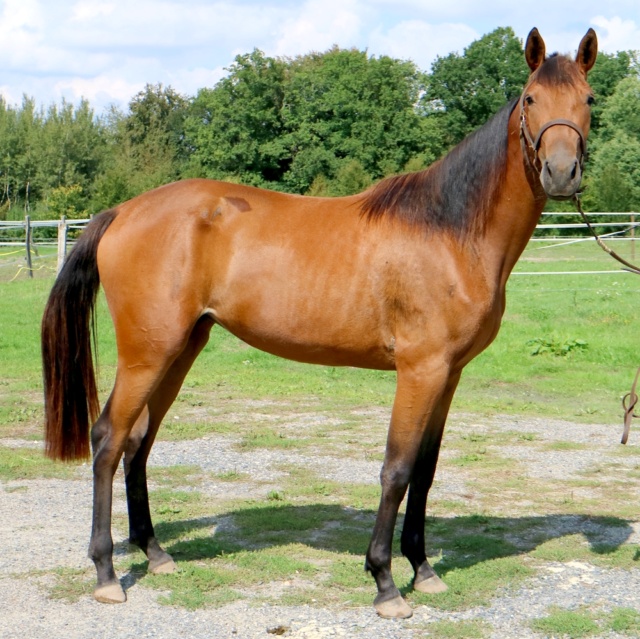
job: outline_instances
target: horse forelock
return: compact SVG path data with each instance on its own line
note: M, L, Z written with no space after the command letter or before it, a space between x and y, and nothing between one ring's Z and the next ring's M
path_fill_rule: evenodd
M555 53L548 57L545 61L535 72L532 76L530 82L536 82L542 85L551 86L570 85L583 80L580 70L574 60L567 56Z
M375 220L385 216L398 219L426 230L448 230L461 237L472 231L481 229L502 184L507 162L508 122L517 100L513 100L505 106L486 123L468 136L444 157L423 171L395 176L384 180L363 194L362 213L367 219Z

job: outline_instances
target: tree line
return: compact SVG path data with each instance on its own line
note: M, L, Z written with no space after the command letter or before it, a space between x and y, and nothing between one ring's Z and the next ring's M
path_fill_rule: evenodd
M386 175L425 168L479 126L509 100L518 96L528 76L521 43L511 28L499 28L469 45L462 54L453 53L436 59L427 73L410 61L371 56L366 51L336 48L293 58L271 58L258 50L238 56L215 87L200 89L195 96L182 96L170 87L151 84L132 98L125 113L115 107L97 116L88 101L39 107L26 96L20 106L10 106L0 98L0 219L18 218L29 212L34 218L79 217L105 209L154 187L180 178L203 177L227 180L294 193L334 196L359 192ZM585 204L594 211L639 211L640 205L640 69L637 52L623 51L613 54L600 54L589 79L596 95L589 146L590 156L586 176Z

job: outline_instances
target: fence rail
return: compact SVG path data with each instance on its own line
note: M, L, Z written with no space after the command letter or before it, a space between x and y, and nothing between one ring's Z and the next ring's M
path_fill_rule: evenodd
M28 214L23 220L13 221L0 221L0 247L7 247L24 246L27 273L29 277L33 278L33 266L32 262L33 254L38 254L38 246L57 246L57 274L61 269L65 260L67 252L69 230L77 229L81 230L88 224L91 218L68 220L63 216L60 220L32 220ZM44 228L57 228L57 234L56 241L34 237L34 230ZM22 237L7 239L11 231L18 231Z
M23 247L28 275L33 278L32 255L38 255L38 246L57 246L57 273L63 267L69 245L73 242L69 238L69 230L80 230L86 227L91 218L68 220L64 217L58 220L33 220L27 215L24 220L10 221L0 221L0 247ZM588 214L591 219L596 217L623 218L626 220L607 222L592 222L593 227L609 231L601 235L609 241L631 241L633 260L635 255L636 228L640 227L640 222L635 221L640 215L636 212L597 212ZM531 242L548 242L551 248L577 242L593 241L593 236L554 236L550 235L540 236L531 237ZM539 223L535 229L547 231L554 229L562 230L573 229L587 229L585 222L564 223ZM34 237L34 230L56 227L57 233L55 239ZM572 274L617 273L620 271L577 271ZM572 213L542 213L544 218L573 215ZM519 272L518 275L539 275L540 273ZM14 231L19 231L19 237L9 237Z

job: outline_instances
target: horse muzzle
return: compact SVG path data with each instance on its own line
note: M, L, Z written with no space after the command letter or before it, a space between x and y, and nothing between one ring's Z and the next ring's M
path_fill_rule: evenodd
M570 199L578 192L582 177L583 164L587 148L586 137L581 129L575 122L565 119L557 119L551 120L541 126L535 137L530 133L524 106L524 92L520 102L520 135L523 147L523 154L528 157L533 167L539 174L542 187L549 198L559 200ZM549 144L548 135L543 146L543 136L551 129L557 127L571 130L577 134L577 138L575 147L567 138ZM528 154L532 152L533 158Z
M540 181L545 192L549 198L558 200L571 199L579 189L582 177L582 169L580 160L575 154L561 153L555 153L547 158L541 159Z

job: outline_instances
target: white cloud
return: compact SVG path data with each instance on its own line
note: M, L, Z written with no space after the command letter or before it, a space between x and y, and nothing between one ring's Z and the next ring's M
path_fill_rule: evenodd
M0 55L9 65L18 64L30 57L29 52L38 47L43 38L44 22L42 11L39 3L35 0L5 0L0 17Z
M53 89L57 97L64 97L76 103L80 98L86 98L90 103L106 105L112 103L121 105L128 103L131 98L144 87L144 81L130 82L122 78L119 74L103 74L88 78L73 77L62 79L55 83Z
M603 50L611 52L630 50L637 50L640 46L640 25L635 23L633 19L623 19L617 16L608 19L603 16L597 16L590 21L598 30L599 47Z
M335 44L345 47L353 46L359 39L361 24L360 15L363 9L353 0L310 0L301 5L296 13L284 20L278 31L276 42L271 48L274 55L291 56L306 53L310 51L325 51Z
M187 96L195 96L198 90L204 87L213 87L220 79L224 77L227 73L221 65L213 69L202 67L187 70L183 69L178 70L169 74L165 83L173 87L177 92Z
M370 52L378 54L382 54L401 59L412 59L422 70L429 70L432 63L439 54L443 56L453 51L460 52L480 35L470 27L463 24L441 24L435 25L417 20L412 20L399 23L386 32L378 31L373 34L369 42Z
M100 48L107 50L128 49L152 49L156 50L191 49L197 46L208 46L214 50L231 46L233 42L264 37L283 17L283 11L276 7L260 4L253 5L224 2L188 2L144 0L115 0L108 3L84 0L75 6L68 22L61 24L54 36L59 43L66 42L75 47Z
M113 14L116 9L116 5L113 3L82 1L73 6L70 18L72 22L77 22L82 23L89 22L95 19L109 16Z
M511 26L522 39L535 24L540 30L550 50L574 51L590 23L597 29L601 49L610 52L640 48L640 6L627 0L608 0L604 16L601 0L584 0L580 18L571 7L546 0L539 0L535 17L527 6L502 0L451 0L437 3L420 0L249 0L43 0L0 0L0 92L13 104L25 93L45 105L64 97L75 100L81 95L91 100L97 111L114 100L124 107L145 84L162 82L185 94L194 95L198 88L215 85L235 56L258 47L270 55L294 56L312 51L324 51L332 46L365 48L372 54L413 60L421 69L428 70L436 56L464 50L476 38L500 26Z

